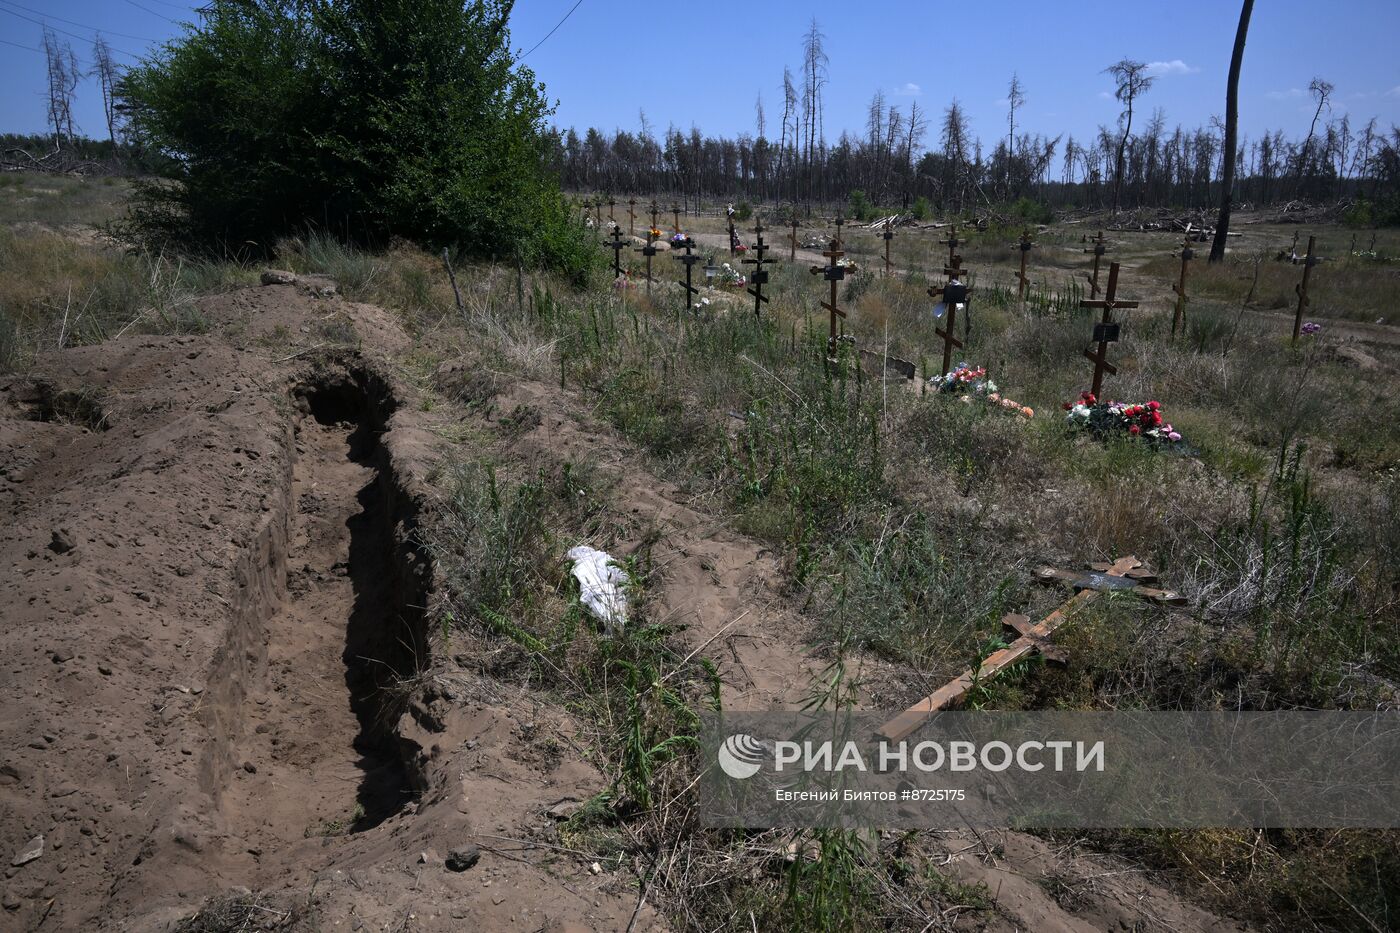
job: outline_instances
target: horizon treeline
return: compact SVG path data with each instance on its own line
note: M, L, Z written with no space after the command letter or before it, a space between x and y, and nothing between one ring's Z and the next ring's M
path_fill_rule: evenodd
M1154 78L1143 63L1125 59L1104 69L1114 77L1122 110L1115 126L1100 125L1091 139L1018 131L1017 118L1029 91L1017 74L1010 76L1007 125L991 140L975 135L956 97L936 115L913 99L905 109L876 90L867 107L865 125L859 132L844 130L831 142L825 135L823 96L828 80L820 26L813 20L803 38L801 75L784 68L781 113L756 100L753 131L726 136L670 126L658 137L642 112L638 131L552 128L548 155L566 190L669 196L693 205L701 198L742 199L760 203L846 203L856 191L877 206L910 210L919 200L941 211L960 211L1029 199L1054 208L1090 207L1214 209L1220 203L1224 128L1217 120L1200 127L1171 126L1161 107L1144 112ZM1271 205L1298 199L1320 201L1357 197L1388 206L1400 220L1400 129L1331 113L1332 84L1318 77L1309 86L1314 109L1307 132L1291 138L1280 129L1241 139L1235 159L1235 204Z

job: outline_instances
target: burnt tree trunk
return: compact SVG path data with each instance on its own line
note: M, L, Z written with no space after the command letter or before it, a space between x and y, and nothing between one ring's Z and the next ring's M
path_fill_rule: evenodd
M1254 0L1243 0L1241 15L1239 20L1228 78L1223 163L1221 203L1214 237L1208 262L1223 262L1231 214L1237 143L1238 101L1238 86L1247 33Z

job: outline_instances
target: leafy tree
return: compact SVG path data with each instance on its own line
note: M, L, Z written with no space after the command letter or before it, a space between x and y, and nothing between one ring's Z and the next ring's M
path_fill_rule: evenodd
M552 144L544 124L551 111L533 73L512 59L507 26L512 0L328 0L215 0L201 23L127 75L118 91L136 137L173 159L168 181L143 187L135 214L136 228L150 237L166 236L237 249L250 245L264 250L280 236L316 225L345 238L375 244L397 236L482 257L512 257L553 264L581 277L588 272L594 257L570 226L557 182L546 170Z

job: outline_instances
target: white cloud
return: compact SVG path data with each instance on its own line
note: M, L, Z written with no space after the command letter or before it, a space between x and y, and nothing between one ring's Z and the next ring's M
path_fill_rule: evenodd
M922 90L919 84L908 82L895 90L896 96L918 96L922 94Z
M1398 85L1385 92L1383 96L1395 98L1400 98L1400 85Z
M1174 59L1169 61L1157 61L1149 62L1146 67L1146 73L1151 76L1181 75L1198 73L1201 68L1190 66L1181 59Z
M1113 94L1107 91L1100 91L1097 96L1101 99L1110 100L1114 98Z
M1291 88L1285 91L1273 91L1267 92L1265 96L1269 99L1276 100L1283 100L1298 99L1304 97L1304 92L1298 88Z

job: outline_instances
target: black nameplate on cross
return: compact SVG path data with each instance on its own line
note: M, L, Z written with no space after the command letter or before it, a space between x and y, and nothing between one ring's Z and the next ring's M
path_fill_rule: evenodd
M692 285L693 265L703 258L692 253L694 244L692 238L686 237L683 242L684 254L675 257L685 265L685 279L680 283L685 291L685 302L689 307L691 297L699 294L699 290Z
M769 273L763 266L774 261L765 258L765 252L771 247L763 241L763 229L760 218L754 229L756 239L752 250L754 257L740 260L744 264L754 265L754 269L750 276L750 286L745 290L755 298L754 311L756 317L761 317L761 306L769 301L769 297L763 294L763 286L769 282Z
M1138 307L1138 301L1122 300L1117 298L1117 287L1120 264L1114 261L1110 267L1104 299L1083 299L1079 307L1101 309L1103 313L1102 321L1095 325L1091 347L1084 349L1084 356L1094 363L1094 373L1091 391L1096 399L1101 395L1104 372L1116 375L1116 367L1107 361L1107 349L1110 342L1116 342L1120 335L1120 325L1112 320L1112 313L1115 308L1133 309Z
M844 279L847 270L839 261L845 254L841 246L840 232L844 221L839 214L835 220L836 235L830 242L830 248L821 254L830 261L824 266L813 266L809 269L813 275L820 274L830 285L830 296L829 301L821 303L821 307L829 312L828 362L833 364L837 362L837 351L838 341L844 337L844 333L838 333L838 318L843 321L847 316L846 311L840 308L838 302L838 285ZM844 331L844 323L839 330Z
M954 330L959 306L966 306L969 299L971 288L962 281L968 274L966 270L960 268L961 256L951 255L951 264L943 270L949 280L941 288L928 288L929 296L940 300L946 308L946 321L944 329L936 326L935 332L944 342L942 369L939 375L945 374L951 370L952 352L954 348L962 349L965 344L955 336ZM965 323L965 337L967 334L969 325ZM955 234L949 238L957 243Z
M614 252L614 274L616 279L623 274L620 263L620 252L629 247L623 241L619 226L614 224L612 232L613 239L609 245Z
M1093 254L1094 258L1092 275L1086 275L1086 280L1091 284L1091 298L1097 297L1099 289L1098 284L1101 258L1113 248L1107 245L1102 229L1090 240L1093 244L1092 248L1085 248L1084 252Z
M647 234L646 245L638 250L643 254L646 260L646 272L647 292L650 293L653 280L652 271L652 258L657 255L658 251L655 245L656 220L658 209L654 200L650 206L651 226Z

